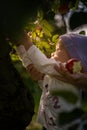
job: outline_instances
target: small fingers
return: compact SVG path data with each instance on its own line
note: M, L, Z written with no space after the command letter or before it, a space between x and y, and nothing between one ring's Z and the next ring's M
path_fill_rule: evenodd
M26 68L29 73L31 78L36 81L41 80L43 79L44 75L35 68L33 64L31 64Z
M67 70L68 69L66 69L64 64L63 63L59 63L59 64L54 66L54 69L58 72L64 76L65 74L66 76Z
M34 68L33 64L31 64L27 66L26 70L30 73L33 68Z

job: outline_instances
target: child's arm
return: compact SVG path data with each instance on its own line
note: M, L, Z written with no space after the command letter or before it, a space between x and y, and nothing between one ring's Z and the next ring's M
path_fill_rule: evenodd
M45 56L38 48L34 45L33 44L30 40L28 36L25 34L23 34L20 39L20 44L21 42L24 46L27 53L24 54L24 56L21 56L25 58L22 58L21 57L23 64L26 64L26 59L25 61L26 56L35 66L41 73L54 75L58 75L58 71L57 73L55 69L54 70L54 65L58 63L53 59L50 59ZM19 49L20 47L22 45L19 45Z
M58 72L57 74L54 68L54 65L58 63L53 59L49 58L48 58L34 45L32 45L27 51L28 56L37 69L41 72L45 74L56 75L58 75Z
M60 76L57 75L55 78L57 78L59 80L63 81L67 83L67 82L76 86L78 86L76 87L80 89L84 88L87 92L87 73L77 72L78 73L73 73L73 74L68 71L64 66L63 67L61 63L60 66L61 67L55 66L55 70L62 75Z

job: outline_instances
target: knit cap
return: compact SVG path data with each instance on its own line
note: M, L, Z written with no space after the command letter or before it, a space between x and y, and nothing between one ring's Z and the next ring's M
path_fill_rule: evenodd
M87 36L79 34L73 33L70 33L62 35L59 37L62 39L63 43L71 58L76 58L81 61L82 64L85 71L87 72Z

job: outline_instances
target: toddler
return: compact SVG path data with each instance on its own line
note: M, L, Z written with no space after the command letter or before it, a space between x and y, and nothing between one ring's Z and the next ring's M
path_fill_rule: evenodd
M64 43L64 39L67 39L67 37L71 39L74 37L79 36L76 34L66 34L68 35L61 36L59 41L56 47L56 51L53 53L51 58L47 58L36 46L31 43L27 35L23 37L25 38L19 41L23 44L21 45L19 45L16 49L24 65L28 70L29 68L29 67L32 63L41 73L45 74L45 75L42 81L40 79L39 83L42 90L42 94L41 98L40 103L38 114L38 121L48 130L67 130L80 122L80 118L79 120L80 115L74 119L72 121L72 119L68 122L64 122L61 124L60 118L60 113L69 112L73 113L76 109L79 113L80 114L82 114L82 111L80 111L81 106L80 99L80 93L78 89L75 86L68 83L63 82L55 78L56 75L61 75L54 69L54 65L56 64L59 65L61 61L63 64L71 58L73 58L73 57L70 52L68 52L68 50L66 46L69 46L69 43L65 42ZM54 92L58 92L59 94L62 92L68 92L68 94L70 93L78 99L73 102L70 102L62 96L60 95L56 95L58 96L53 95ZM74 58L78 58L75 54L74 54ZM78 52L75 52L73 53L77 53ZM71 50L72 52L72 47ZM73 96L72 98L74 98ZM69 48L70 50L70 47Z

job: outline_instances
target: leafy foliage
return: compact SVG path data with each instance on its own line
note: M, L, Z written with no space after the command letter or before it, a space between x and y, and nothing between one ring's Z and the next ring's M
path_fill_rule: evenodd
M29 35L32 41L43 53L47 55L47 57L50 57L50 54L55 50L55 46L58 40L58 36L60 35L56 34L52 34L54 31L54 29L51 24L47 21L43 19L41 21L37 21L35 27L30 31L32 32L28 32Z

